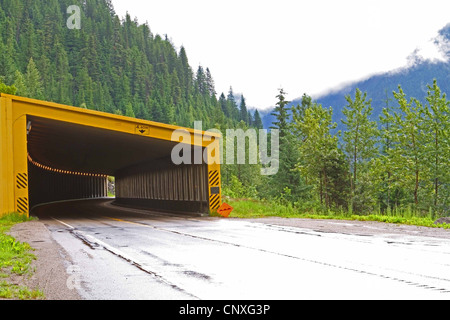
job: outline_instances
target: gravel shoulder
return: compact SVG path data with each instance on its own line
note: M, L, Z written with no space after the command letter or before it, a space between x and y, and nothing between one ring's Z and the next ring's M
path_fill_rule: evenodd
M12 282L19 282L20 285L25 285L31 289L38 289L44 292L46 300L77 300L81 299L76 290L70 290L67 285L67 281L70 275L66 271L70 262L69 257L64 250L52 238L50 233L44 224L38 221L31 221L18 224L12 227L9 233L12 236L18 241L28 243L34 249L33 253L37 259L33 261L32 267L35 271L31 277L14 277Z

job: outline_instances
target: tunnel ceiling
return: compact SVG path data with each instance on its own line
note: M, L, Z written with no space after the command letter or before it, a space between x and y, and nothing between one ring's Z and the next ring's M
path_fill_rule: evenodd
M31 122L31 130L28 135L28 152L34 161L52 168L77 172L111 175L112 177L117 170L131 166L170 156L172 149L177 143L146 137L86 126L32 116L28 116L27 120Z

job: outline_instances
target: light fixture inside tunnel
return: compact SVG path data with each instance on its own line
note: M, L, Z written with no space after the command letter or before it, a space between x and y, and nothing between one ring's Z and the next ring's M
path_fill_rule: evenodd
M105 178L109 177L107 175L99 174L86 173L78 172L67 170L57 169L49 167L50 166L43 165L33 160L29 153L28 154L28 158L29 162L36 166L36 167L52 172L70 175L74 175L90 177L100 177Z
M30 121L28 121L27 126L27 134L28 136L31 131L32 127L32 122Z

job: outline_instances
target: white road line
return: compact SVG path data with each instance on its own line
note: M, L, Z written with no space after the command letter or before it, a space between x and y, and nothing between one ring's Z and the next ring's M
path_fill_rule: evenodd
M167 280L157 273L144 266L141 262L118 249L112 246L93 236L79 230L74 230L76 228L60 220L56 219L52 217L52 219L69 228L70 228L72 233L76 236L85 240L92 244L95 244L101 247L119 257L127 261L141 270L153 276L163 283L188 294L195 298L199 298Z
M59 220L52 217L51 217L52 219L66 226L71 229L75 229L74 227L64 222Z

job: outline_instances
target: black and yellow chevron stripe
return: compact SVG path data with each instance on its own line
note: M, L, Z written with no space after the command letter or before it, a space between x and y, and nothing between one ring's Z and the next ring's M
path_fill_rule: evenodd
M220 176L218 170L214 170L209 172L209 187L211 188L210 203L210 209L212 210L216 210L219 208L220 204Z

